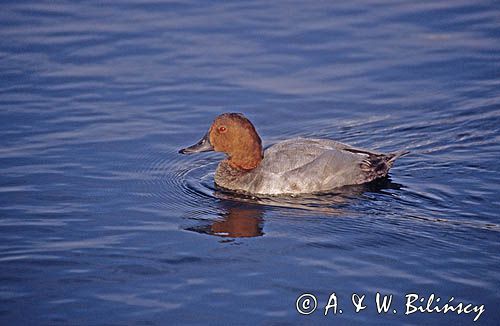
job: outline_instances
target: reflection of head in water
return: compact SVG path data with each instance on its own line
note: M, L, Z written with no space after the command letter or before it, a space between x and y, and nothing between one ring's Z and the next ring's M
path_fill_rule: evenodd
M264 207L259 205L232 201L227 201L225 200L218 203L223 212L220 214L221 218L211 222L209 225L198 226L187 228L187 230L223 237L230 237L234 238L245 237L255 237L263 235L263 217Z
M223 219L216 221L211 225L212 234L226 237L254 237L263 235L262 229L263 229L262 223L263 207L259 207L258 205L251 205L233 202L226 206L227 212L222 214Z

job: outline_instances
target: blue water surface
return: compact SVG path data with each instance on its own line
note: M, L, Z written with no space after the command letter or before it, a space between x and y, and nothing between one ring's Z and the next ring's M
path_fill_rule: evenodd
M415 293L427 300L433 293L445 302L485 305L476 325L500 324L500 7L497 1L239 1L125 1L2 1L0 13L0 324L13 325L333 324L472 324L477 313L405 313L406 294ZM331 138L357 146L383 151L408 150L412 153L398 161L387 180L318 196L309 195L295 198L254 198L223 193L213 186L213 173L222 154L179 155L176 151L199 140L216 115L227 111L244 113L254 123L266 146L294 136ZM296 311L296 299L305 292L317 296L317 310L306 316ZM375 293L394 296L389 313L376 313ZM323 315L330 294L335 293L342 313ZM365 295L366 309L357 313L351 301L351 294Z

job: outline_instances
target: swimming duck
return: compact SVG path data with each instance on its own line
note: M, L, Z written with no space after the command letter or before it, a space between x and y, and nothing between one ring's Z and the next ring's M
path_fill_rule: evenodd
M186 154L211 151L222 152L226 154L227 158L219 163L215 173L215 184L219 187L231 191L259 195L277 195L313 193L325 192L342 186L366 183L386 176L396 159L409 151L401 151L390 153L381 153L353 147L330 139L295 138L276 143L263 152L262 142L253 124L242 113L225 113L216 117L205 136L196 144L180 150L179 153Z

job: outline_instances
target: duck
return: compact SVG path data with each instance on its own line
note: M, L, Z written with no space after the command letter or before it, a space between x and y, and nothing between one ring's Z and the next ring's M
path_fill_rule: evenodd
M267 195L274 196L325 193L341 187L368 183L387 176L396 159L410 152L405 150L388 153L383 153L355 147L330 139L308 138L297 137L279 142L269 147L264 152L261 139L254 126L243 113L224 113L217 116L211 125L208 131L196 144L179 150L180 154L191 154L212 151L226 153L226 158L219 163L216 169L214 177L215 185L223 190L252 195Z

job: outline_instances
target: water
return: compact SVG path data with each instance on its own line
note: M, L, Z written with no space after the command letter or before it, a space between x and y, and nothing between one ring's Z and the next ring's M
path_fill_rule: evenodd
M3 2L0 17L0 315L1 325L126 324L304 324L358 323L387 324L471 324L476 314L405 313L405 294L438 295L441 300L485 305L478 324L499 324L500 292L500 199L500 142L500 8L495 1L457 1L350 1L345 3L137 1L97 2ZM216 115L225 111L243 112L252 120L266 145L295 136L326 137L381 151L410 150L411 154L399 160L387 180L326 195L283 199L239 197L215 190L212 176L221 154L177 155L177 150L198 141ZM318 310L307 316L298 315L294 302L303 292L317 295ZM377 314L374 302L376 292L393 295L395 313ZM335 292L343 313L322 315L330 293ZM366 294L366 309L356 314L350 300L352 293Z

